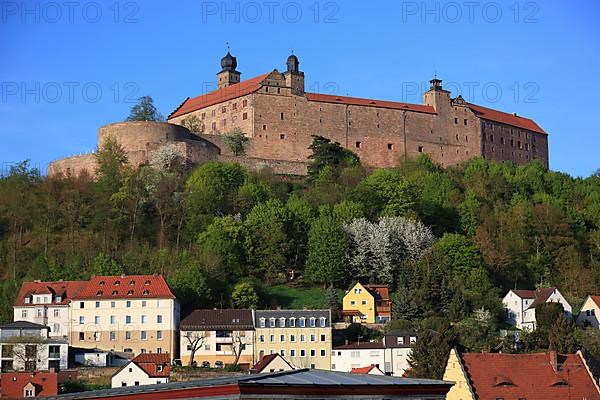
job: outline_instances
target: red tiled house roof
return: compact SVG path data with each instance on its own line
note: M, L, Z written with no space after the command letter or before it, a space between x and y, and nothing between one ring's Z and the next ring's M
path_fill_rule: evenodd
M73 298L75 299L112 299L135 298L158 298L175 299L175 297L162 275L156 274L152 275L144 275L102 276L92 277Z
M499 398L510 399L531 399L560 400L577 399L600 400L600 392L579 353L565 355L553 353L523 354L464 353L460 356L468 380L478 400L495 400Z
M599 307L600 307L600 296L598 295L594 296L590 296L593 302Z
M468 103L468 107L474 112L476 116L482 119L497 122L546 135L548 134L536 123L531 119L500 111Z
M292 371L294 368L286 360L277 353L266 355L261 359L250 369L250 373L255 374L257 374L263 372L269 365L269 364L277 358L281 358L289 367Z
M391 317L391 301L389 297L389 289L387 285L378 285L373 284L369 285L363 285L373 296L375 298L376 306L375 312L377 316L384 316Z
M79 281L35 282L33 282L23 282L15 300L14 306L34 306L31 301L31 296L34 294L53 294L52 304L67 305L83 286L84 286L85 282ZM56 302L57 296L61 296L61 302ZM29 298L29 303L25 303L25 298Z
M0 376L0 397L5 398L23 398L25 386L32 382L35 389L35 397L41 397L54 396L58 394L57 372L42 372L36 371L34 372L3 372Z
M350 373L355 374L368 374L376 367L372 365L370 366L363 367L357 368L352 368L350 372Z
M150 378L169 377L170 375L170 355L167 353L144 353L140 354L130 361L135 364L141 368ZM159 372L159 367L160 365L162 368Z
M241 82L237 84L233 85L210 92L204 95L186 99L173 113L168 116L168 119L174 118L206 107L227 101L256 92L261 88L261 82L271 73L267 73Z
M537 305L545 303L548 299L557 289L554 287L550 288L539 288L535 290L512 290L515 294L521 298L526 299L534 299L534 302L528 308L535 308Z

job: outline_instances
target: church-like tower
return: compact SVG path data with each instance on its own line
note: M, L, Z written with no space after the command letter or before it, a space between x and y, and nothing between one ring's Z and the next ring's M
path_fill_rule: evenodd
M286 86L290 87L293 94L298 95L304 95L304 73L299 70L299 65L300 63L297 57L293 54L288 57L286 64L287 64L287 70L284 74L286 81Z
M219 89L227 87L236 84L240 82L240 77L241 73L236 70L237 66L237 61L236 57L232 56L228 50L226 55L221 59L221 66L222 70L217 74L218 82L218 87Z

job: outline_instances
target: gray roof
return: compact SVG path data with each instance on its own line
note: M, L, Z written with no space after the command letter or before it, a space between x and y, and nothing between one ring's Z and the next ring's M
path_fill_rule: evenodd
M298 369L298 370L251 375L247 375L183 382L178 382L132 387L98 390L61 395L56 397L48 397L59 399L92 399L149 393L155 393L167 390L173 390L190 389L213 386L219 386L241 384L245 385L270 386L292 385L307 386L317 385L322 386L332 386L336 387L345 386L349 387L371 385L394 387L401 386L452 386L454 382L426 379L418 379L362 374L354 374L313 369Z
M290 318L294 318L298 319L303 318L309 319L314 317L318 320L321 318L326 318L326 327L331 327L331 313L329 309L325 310L255 310L255 325L258 329L260 317L267 319L273 318L278 319L282 317L286 318L286 327L289 327L288 321ZM296 327L298 327L298 323L296 323ZM276 327L279 327L278 323Z
M11 322L0 325L0 330L3 329L8 329L12 330L17 329L29 329L34 330L32 329L40 330L44 329L49 330L50 328L44 325L34 323L27 321L14 321L16 322Z

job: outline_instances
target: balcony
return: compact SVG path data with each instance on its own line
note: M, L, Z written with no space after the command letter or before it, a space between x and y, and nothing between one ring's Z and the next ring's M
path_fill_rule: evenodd
M233 338L231 337L215 337L216 343L224 343L229 344L233 343Z

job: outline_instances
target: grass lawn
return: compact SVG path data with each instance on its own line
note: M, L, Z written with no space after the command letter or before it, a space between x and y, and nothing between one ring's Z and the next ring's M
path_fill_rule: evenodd
M286 309L300 309L305 308L322 309L326 308L326 290L318 287L304 287L281 285L274 285L276 286L265 287L265 303L272 308L279 307Z

